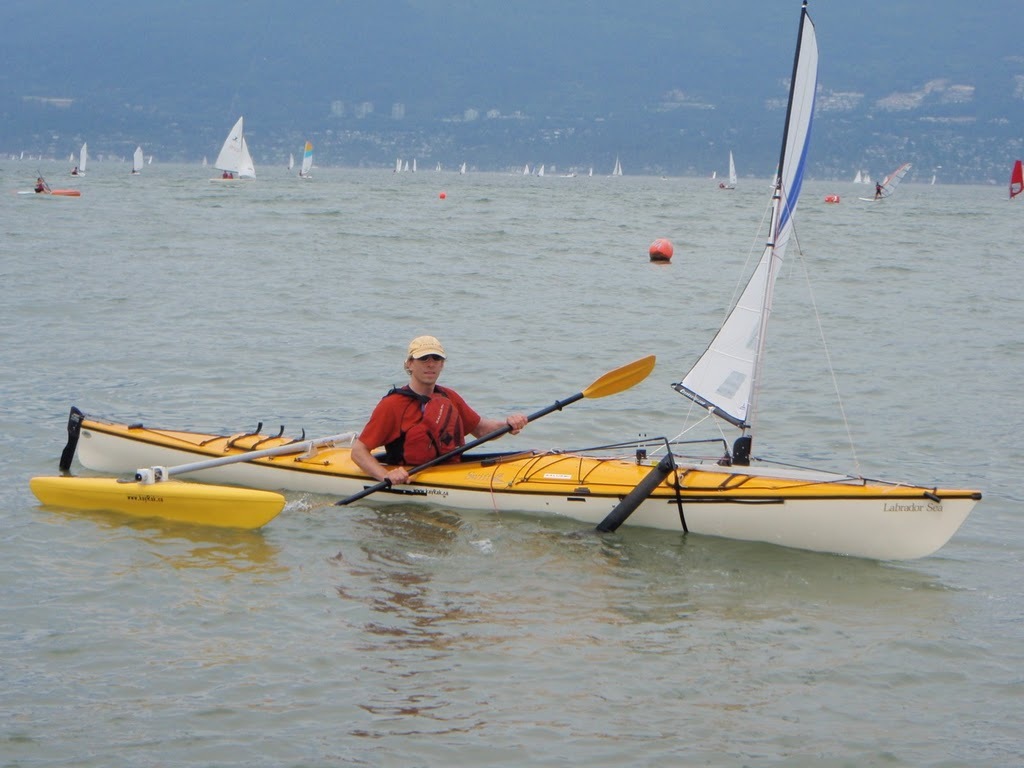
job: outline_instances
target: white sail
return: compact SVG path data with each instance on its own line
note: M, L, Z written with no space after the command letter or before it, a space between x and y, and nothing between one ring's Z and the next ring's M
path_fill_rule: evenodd
M301 168L299 174L302 177L307 178L310 176L313 159L313 144L308 140L305 144Z
M729 157L729 186L735 187L737 183L737 177L733 154L730 150Z
M229 133L216 159L214 165L217 169L231 173L241 178L255 178L255 171L253 161L246 142L244 134L243 117L240 117Z
M290 152L289 157L288 166L287 166L289 171L294 169L294 154Z
M806 152L814 108L817 77L818 53L814 27L804 8L801 22L780 164L780 172L774 188L769 238L760 260L744 290L709 347L675 389L722 418L746 430L754 426L758 392L762 371L767 327L772 305L775 280L786 249L803 180Z
M141 146L137 146L133 155L133 165L131 173L134 174L140 174L144 163L144 155Z
M614 176L622 176L623 174L621 165L618 155L616 158L612 174Z
M863 183L862 173L861 170L858 170L853 180L853 183L859 184Z
M79 155L79 160L69 174L73 176L84 176L88 157L87 148L87 144L83 143ZM74 162L74 154L72 153L69 157L69 162Z

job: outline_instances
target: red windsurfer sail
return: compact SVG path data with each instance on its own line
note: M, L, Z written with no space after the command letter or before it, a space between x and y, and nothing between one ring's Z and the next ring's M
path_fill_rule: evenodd
M1009 189L1009 194L1011 200L1017 195L1024 191L1024 166L1021 159L1017 159L1014 165L1011 174Z

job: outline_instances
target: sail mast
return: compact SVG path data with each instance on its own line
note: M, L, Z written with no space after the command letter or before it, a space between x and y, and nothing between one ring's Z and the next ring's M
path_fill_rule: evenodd
M777 177L773 201L773 209L769 233L770 239L766 246L765 256L767 271L758 331L748 417L751 428L755 417L764 367L764 354L767 337L767 329L774 297L775 278L781 265L802 183L804 156L797 158L787 158L787 150L790 146L792 128L796 126L802 117L806 117L808 124L803 136L808 138L813 114L814 91L811 89L809 114L804 115L800 112L805 106L796 101L808 94L797 92L802 84L800 68L805 24L809 23L807 9L807 0L803 0L791 78L791 85L778 167L782 170ZM815 46L814 56L815 70L817 59L816 45L812 35L810 43ZM803 153L807 148L806 139L803 145ZM795 104L798 112L794 116Z
M756 411L757 391L761 383L767 326L771 311L775 283L792 227L792 220L802 184L815 98L818 56L813 23L808 16L806 0L802 8L779 164L774 184L769 239L754 271L716 336L682 381L673 385L675 389L715 415L740 428L744 433L738 442L734 463L744 463L752 439L745 433L753 428Z

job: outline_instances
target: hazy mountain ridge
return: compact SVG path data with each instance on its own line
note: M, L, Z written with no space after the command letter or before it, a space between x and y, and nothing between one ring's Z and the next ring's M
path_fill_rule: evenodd
M269 2L185 2L145 9L121 0L98 0L87 8L66 1L44 5L16 0L0 8L9 63L0 76L0 152L68 153L83 137L115 154L143 141L162 157L189 160L215 153L233 119L244 113L256 162L277 162L280 154L309 136L317 145L317 161L324 164L390 164L398 153L495 169L530 161L589 166L620 152L632 172L703 173L731 147L747 158L746 171L768 176L775 160L782 116L774 109L784 99L799 4L729 0L707 5L527 0L506 8L485 3L397 0L361 5L318 0L286 11ZM812 174L841 176L868 163L878 173L903 158L974 181L1003 176L1007 157L1022 154L1021 118L1024 114L1024 61L1018 53L1019 3L997 0L978 10L945 0L879 4L820 2L810 3L822 51L819 113L811 156ZM25 97L72 99L66 107Z

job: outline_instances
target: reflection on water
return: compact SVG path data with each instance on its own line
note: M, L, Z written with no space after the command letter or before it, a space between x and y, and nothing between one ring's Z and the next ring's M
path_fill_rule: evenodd
M227 572L248 573L272 573L281 571L284 567L276 560L281 548L268 542L261 531L191 525L158 518L143 518L98 510L72 510L51 506L41 506L40 511L51 517L51 524L67 523L78 524L87 520L107 533L98 539L113 546L126 537L143 546L164 564L181 569L192 568L221 569Z
M374 719L352 728L352 735L376 739L412 734L472 733L493 726L491 708L499 705L517 722L558 721L558 699L574 690L592 707L594 695L625 706L627 702L682 701L705 712L745 712L754 718L773 717L774 697L837 682L867 665L892 675L891 659L915 680L914 644L905 640L945 632L957 611L956 592L937 582L927 569L787 550L774 546L634 530L611 536L600 536L569 521L544 523L525 518L408 507L371 511L353 522L353 539L329 559L337 598L362 618L351 627L363 675L353 700ZM591 681L581 669L601 670L600 677ZM609 672L628 659L628 670Z

